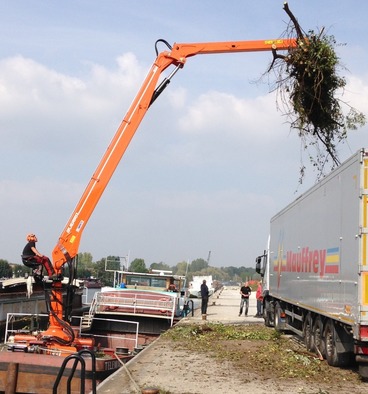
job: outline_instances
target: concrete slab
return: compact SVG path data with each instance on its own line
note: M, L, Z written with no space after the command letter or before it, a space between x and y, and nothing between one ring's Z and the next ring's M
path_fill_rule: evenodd
M225 288L221 291L214 293L210 298L207 311L206 321L215 323L216 322L226 324L234 324L254 322L262 322L264 319L254 317L256 314L256 301L255 292L252 292L249 303L249 310L246 318L243 310L243 316L239 317L240 301L241 300L240 293L240 289L237 287L231 287L229 288ZM194 322L198 322L202 320L201 310L199 309L194 312L194 317L190 316L181 320L180 324L184 324Z

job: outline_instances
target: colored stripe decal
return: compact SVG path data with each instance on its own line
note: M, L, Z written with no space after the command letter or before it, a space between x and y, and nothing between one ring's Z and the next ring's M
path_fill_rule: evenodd
M363 305L367 305L368 303L368 274L367 272L363 272L362 275L362 301Z

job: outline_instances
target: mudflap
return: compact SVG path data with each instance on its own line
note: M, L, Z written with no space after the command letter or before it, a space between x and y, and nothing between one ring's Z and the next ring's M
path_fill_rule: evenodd
M335 340L337 351L340 353L353 353L354 351L354 343L352 339L350 334L340 325L335 323L334 325L335 327L335 334L336 332Z
M359 374L364 381L367 382L368 380L368 363L359 363Z

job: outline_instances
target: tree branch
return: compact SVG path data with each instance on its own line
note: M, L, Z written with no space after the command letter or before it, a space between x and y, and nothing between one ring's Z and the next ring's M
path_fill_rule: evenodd
M304 39L304 35L300 26L296 18L290 10L287 2L284 2L284 6L283 8L293 23L297 34L298 38L303 39Z

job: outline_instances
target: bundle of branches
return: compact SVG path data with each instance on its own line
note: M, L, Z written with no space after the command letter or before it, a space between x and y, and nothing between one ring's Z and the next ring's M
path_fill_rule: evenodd
M286 32L288 36L297 38L297 46L289 50L286 56L280 55L274 52L274 59L268 71L277 69L278 75L276 83L276 87L284 105L286 115L290 118L291 129L296 129L302 140L303 148L307 151L311 146L316 149L316 155L309 154L311 162L318 170L318 178L324 174L326 163L330 163L332 169L340 164L337 149L337 144L346 139L348 130L354 130L365 124L365 116L336 96L341 95L346 84L346 79L336 74L341 66L335 51L336 42L333 36L328 36L322 29L318 34L311 30L305 33L300 26L297 20L290 10L287 3L284 3L284 8L291 21ZM305 168L302 164L300 182L303 178ZM343 103L348 109L344 114Z

